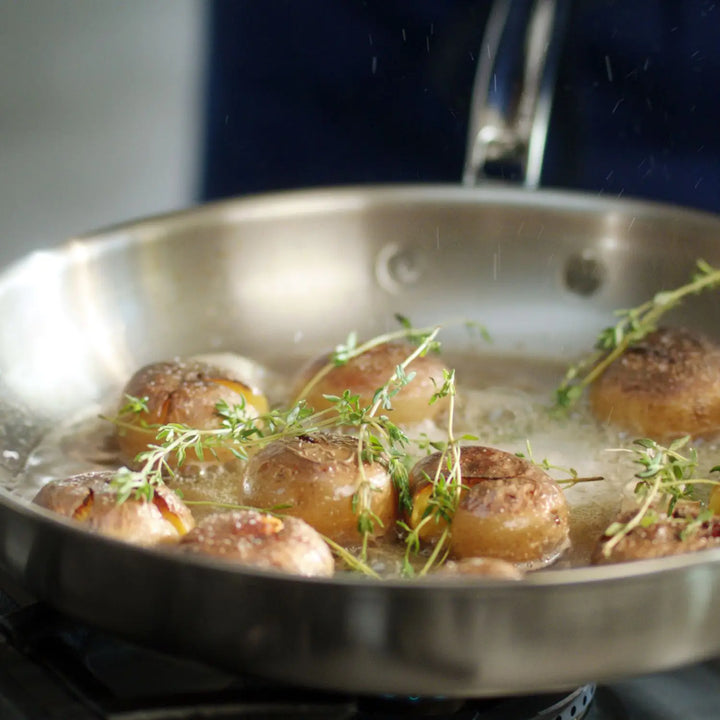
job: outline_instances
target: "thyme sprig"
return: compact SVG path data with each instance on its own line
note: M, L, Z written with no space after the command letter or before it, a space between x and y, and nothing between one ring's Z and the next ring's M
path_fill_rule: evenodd
M156 443L148 443L148 449L135 456L136 470L121 466L112 481L120 504L131 497L151 500L155 488L176 475L176 469L185 463L188 453L193 452L201 462L208 456L217 457L218 448L228 449L237 459L246 460L251 449L261 447L278 438L315 432L336 425L336 420L329 410L315 412L302 401L286 411L274 410L266 414L256 416L249 412L244 400L232 406L222 399L214 406L222 421L218 428L200 429L179 423L152 425L141 422L139 427L153 433ZM131 412L147 412L146 400L127 396L128 401L116 418L106 418L121 428L138 429L125 418Z
M626 349L657 329L658 322L665 313L676 307L688 296L698 294L704 290L720 287L720 269L714 268L703 260L698 260L696 272L689 283L673 290L660 291L649 300L635 308L617 310L614 314L620 318L615 325L606 328L601 331L594 346L594 352L569 367L555 393L555 410L567 410L572 408L582 395L583 390L601 376L608 366L622 354Z
M139 470L132 470L126 467L119 468L114 477L112 483L116 490L118 503L122 503L131 497L152 501L155 488L163 484L165 475L174 476L175 471L170 461L171 457L176 457L178 465L183 463L188 451L191 447L201 459L209 441L201 435L210 431L201 431L178 424L168 424L158 428L156 437L160 444L150 444L147 450L138 454L136 460L141 466Z
M602 476L587 476L581 477L575 468L561 466L550 462L549 458L544 458L539 461L534 458L532 447L529 439L527 439L525 452L516 452L515 455L520 458L527 460L540 468L547 473L557 472L561 472L569 476L565 478L553 478L557 484L569 488L573 487L577 484L587 482L593 482L605 480Z
M462 489L461 452L460 440L475 440L473 436L465 435L460 438L456 438L453 430L456 392L455 370L443 370L443 383L432 396L431 403L435 403L444 398L448 399L447 437L440 451L440 456L434 478L426 477L431 483L431 488L421 520L413 528L401 521L397 522L406 534L405 540L406 548L403 561L403 574L407 576L424 576L436 565L443 562L449 551L450 526L458 506ZM417 573L410 560L411 555L419 553L423 531L431 523L444 524L443 529L424 565Z
M377 462L385 465L398 492L401 505L407 507L410 501L405 449L409 442L407 435L384 414L379 414L381 410L391 411L393 398L414 379L415 373L406 371L412 362L438 346L436 338L441 328L435 327L428 333L416 336L419 342L416 348L396 367L391 376L374 394L370 404L364 408L360 407L359 397L346 391L340 396L324 395L336 408L340 424L353 426L358 429L357 444L357 454L360 482L353 496L353 509L358 518L358 529L362 538L361 559L366 560L368 540L382 520L371 510L373 487L367 476L365 464Z
M695 486L704 484L719 485L720 481L693 477L698 465L697 452L692 447L681 453L690 441L690 435L672 441L667 447L651 439L643 438L634 441L635 449L618 449L622 452L634 452L634 462L643 468L634 475L638 480L633 490L639 502L639 507L627 522L614 522L606 529L605 534L609 539L604 543L603 553L607 558L624 537L638 527L648 527L658 521L661 513L672 516L679 501L692 499ZM700 520L701 513L696 517L687 518L687 526L684 532L685 536L693 532L705 520ZM711 472L719 471L720 467L714 467Z

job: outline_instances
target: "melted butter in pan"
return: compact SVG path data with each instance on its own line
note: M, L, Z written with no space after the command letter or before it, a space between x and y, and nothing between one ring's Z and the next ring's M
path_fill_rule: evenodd
M581 477L602 476L602 481L578 484L565 491L571 511L570 520L571 547L555 567L585 564L596 541L617 513L636 468L629 453L617 450L628 446L628 439L598 424L583 405L567 419L553 419L548 411L554 389L565 367L558 363L508 357L463 355L445 357L447 364L456 369L458 396L454 428L456 437L466 433L477 436L479 443L511 452L528 453L528 444L537 463L545 459L558 468L574 468ZM48 434L30 456L24 472L12 489L14 493L29 501L46 482L93 469L105 469L121 466L112 424L100 417L112 415L118 397L111 397L104 403L88 408ZM234 461L223 466L201 465L185 468L181 476L169 483L187 500L230 505L241 502L240 492L243 463ZM399 570L398 545L386 541L372 551L371 561L383 575L395 575ZM445 418L441 417L435 422L426 421L406 429L410 437L418 437L423 433L432 439L443 440L446 436ZM218 506L193 504L192 510L197 519L217 510ZM548 473L557 479L566 479L567 473L552 469Z

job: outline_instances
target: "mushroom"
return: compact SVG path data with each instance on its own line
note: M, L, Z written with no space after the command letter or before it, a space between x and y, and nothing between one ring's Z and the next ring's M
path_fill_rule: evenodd
M204 519L182 539L178 547L183 552L212 555L241 565L274 570L306 576L330 577L334 571L334 561L329 548L316 531L301 519L290 517L281 518L273 515L253 510L237 510L213 515Z
M449 546L452 557L458 559L477 557L495 558L528 567L539 567L553 561L568 544L568 509L564 494L556 482L533 463L501 450L479 446L467 446L460 449L461 488L449 529ZM448 476L446 461L441 453L434 453L417 462L409 474L409 485L414 504L409 519L410 526L419 530L420 538L428 542L436 542L448 526L447 519L432 517L421 525L432 509L431 502L435 478Z
M160 362L145 366L134 374L123 389L123 408L127 396L145 400L146 410L136 412L120 411L117 423L117 438L123 461L131 464L138 454L156 442L156 430L158 426L173 423L183 424L195 429L216 429L222 426L223 419L217 410L218 403L224 401L230 407L243 407L248 417L252 418L267 412L268 404L263 394L245 384L230 371L194 360L179 360L170 362ZM202 453L202 458L191 448L186 455L191 460L227 462L235 457L230 447L221 442Z
M688 435L696 437L716 434L720 428L720 347L704 336L686 329L676 328L666 328L657 330L626 350L590 387L589 399L592 412L600 421L611 423L633 434L658 439L666 439Z
M393 526L397 515L397 498L390 476L381 462L363 461L361 473L358 455L358 440L352 436L318 433L274 441L254 455L249 461L243 482L242 501L247 505L269 509L280 507L284 514L302 518L319 532L338 543L349 544L358 542L362 538L358 528L359 495L364 493L375 521L373 535L383 535Z
M521 580L525 574L512 563L497 558L477 557L469 557L457 561L449 560L435 572L433 576L448 577L462 577L473 578L482 577L503 580Z
M115 471L98 471L73 476L48 482L36 495L33 502L43 507L79 522L95 532L141 545L151 545L162 542L175 542L195 526L194 519L190 511L173 491L163 486L155 487L152 499L148 501L143 498L129 498L123 502L118 502L117 490L111 485Z
M716 516L705 521L697 523L692 532L688 532L688 523L695 521L700 509L680 504L672 514L661 513L649 524L643 523L633 528L607 551L607 543L614 537L606 534L601 537L592 555L591 561L594 565L663 557L715 547L720 547L720 517ZM627 510L619 516L617 523L624 524L631 520L635 513Z

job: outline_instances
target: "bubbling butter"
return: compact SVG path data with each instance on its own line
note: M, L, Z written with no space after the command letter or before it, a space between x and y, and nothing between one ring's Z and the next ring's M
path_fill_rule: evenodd
M603 479L566 487L565 492L570 509L570 529L571 545L554 566L568 567L586 564L599 537L618 512L625 492L637 469L628 450L632 439L597 422L583 403L567 418L555 418L549 411L553 389L562 375L563 367L560 363L502 356L445 355L446 364L456 369L457 399L454 422L454 436L474 435L477 443L514 453L521 453L539 463L546 459L550 466L547 472L557 480L565 480L571 467L580 477L599 477ZM29 501L48 481L92 470L113 468L121 465L112 424L100 417L112 415L118 398L116 393L105 402L94 405L52 429L29 456L23 472L9 489L16 495ZM193 515L199 518L241 502L243 462L233 461L223 464L190 464L170 483L186 500L207 503L192 506ZM423 436L440 441L447 437L446 415L407 427L406 432L412 439ZM287 387L279 373L257 373L275 383L272 388L263 388L271 398L281 398ZM390 575L395 574L398 564L384 557ZM404 547L397 543L396 556Z

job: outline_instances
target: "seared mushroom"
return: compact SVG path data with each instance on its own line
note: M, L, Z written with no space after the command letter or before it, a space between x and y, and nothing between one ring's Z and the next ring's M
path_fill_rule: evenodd
M482 577L506 580L521 580L525 574L510 562L495 558L471 557L455 561L448 561L435 572L434 576L451 577L455 576L472 577Z
M49 482L37 494L33 500L36 504L82 523L93 531L140 545L151 545L162 542L174 542L194 527L193 516L177 495L166 487L156 487L151 501L130 498L119 504L116 490L111 484L115 471L100 471L87 473Z
M462 484L458 504L451 521L450 534L450 553L455 558L485 557L496 558L528 567L538 567L553 561L568 544L568 509L564 494L556 482L533 463L501 450L478 446L461 448L460 461ZM409 519L411 527L417 528L429 512L429 503L440 462L444 462L441 453L435 453L420 460L412 469L408 479L414 505ZM420 530L421 539L436 542L447 525L444 520L431 518ZM448 475L443 465L442 475Z
M715 517L698 525L692 532L688 532L688 520L692 521L698 511L689 514L681 509L670 516L666 514L659 515L651 524L636 526L606 553L606 544L612 538L606 534L601 538L593 553L591 562L595 564L615 563L628 561L663 557L715 547L720 547L720 517ZM618 523L627 523L633 516L633 511L622 513L618 519Z
M300 575L330 577L334 571L333 557L327 545L316 531L301 519L291 517L281 518L254 510L240 510L208 516L181 540L179 547L182 551L211 555L243 565L276 570Z
M341 396L346 389L359 396L361 406L367 407L372 403L375 392L391 378L397 366L404 362L415 351L415 346L405 342L379 344L345 363L334 367L311 387L305 399L317 411L331 406L325 395ZM436 390L443 382L444 363L436 356L429 354L417 358L408 366L407 373L415 373L414 377L392 400L392 410L384 411L394 423L412 423L435 417L446 404L443 400L430 405L429 402ZM330 355L323 355L304 369L294 383L294 397L299 396L307 384L330 360Z
M655 331L640 342L627 349L591 386L589 396L592 411L600 421L611 423L633 434L659 439L666 439L688 435L697 437L716 434L720 429L720 347L706 337L685 329L668 328Z
M125 412L120 415L117 427L117 437L123 460L129 463L150 444L156 443L156 427L167 423L180 423L196 429L212 429L221 427L223 418L217 413L216 405L221 401L225 401L229 407L244 406L248 415L253 418L268 411L267 400L260 392L249 387L227 370L192 360L169 362L159 362L144 367L134 374L123 390L123 407L127 395L137 398L146 398L147 412ZM202 454L204 461L216 460L225 461L235 457L229 448L219 445ZM190 449L188 457L195 460L201 459Z
M363 461L364 476L360 473L358 458L358 441L354 437L319 433L275 441L250 458L243 483L242 502L247 505L268 509L281 506L284 514L302 518L322 534L341 544L350 544L359 540L357 504L353 499L365 479L370 509L379 521L375 523L374 535L381 535L394 525L397 511L396 493L388 473L382 463Z

